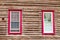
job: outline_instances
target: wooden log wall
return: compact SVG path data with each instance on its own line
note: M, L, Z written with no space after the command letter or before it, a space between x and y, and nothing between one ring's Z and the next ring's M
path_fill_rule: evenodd
M59 40L60 38L60 0L52 0L54 1L50 0L15 0L17 1L13 0L0 0L0 40L49 40L47 39L52 40ZM23 30L22 35L18 36L11 36L7 35L8 21L8 9L22 9L22 13L23 17L22 19L23 19L22 23L23 22L22 26L23 28L22 32ZM42 14L41 10L54 10L54 15L55 29L55 35L46 35L42 36ZM4 20L3 21L3 19L4 19Z

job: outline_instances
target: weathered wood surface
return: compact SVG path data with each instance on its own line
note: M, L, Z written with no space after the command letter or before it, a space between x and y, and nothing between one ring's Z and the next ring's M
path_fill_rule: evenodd
M52 36L48 37L49 36L42 36L44 37L40 36L0 36L0 39L3 40L49 40L47 39L52 40L59 40L60 38L60 37L56 37Z
M14 39L14 40L20 40L21 39L21 40L45 40L45 39L48 40L49 39L49 40L59 40L60 39L60 0L17 0L15 1L15 0L0 0L0 40L13 40ZM23 34L22 35L29 35L29 36L21 36L21 37L19 36L14 37L14 36L6 36L7 35L7 28L8 28L8 9L22 9L23 21L22 22L23 24L22 24L22 27L23 27ZM49 35L43 37L41 32L42 32L42 13L41 10L54 10L55 11L54 14L55 16L54 16L54 21L55 21L55 28L57 29L55 31L57 32L55 34L54 36L52 35L50 37ZM4 18L4 20L1 19ZM35 35L37 35L36 37ZM56 35L57 35L57 36ZM48 37L49 36L49 37Z

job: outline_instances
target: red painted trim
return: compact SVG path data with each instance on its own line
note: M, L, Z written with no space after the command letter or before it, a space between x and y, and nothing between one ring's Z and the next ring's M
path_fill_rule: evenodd
M8 35L12 34L17 35L15 34L20 34L21 36L22 32L22 10L18 9L9 9L8 12ZM19 33L15 33L14 31L14 33L10 32L10 11L20 11L20 32Z
M8 12L8 35L10 32L10 9Z
M42 31L42 35L55 35L55 27L54 18L54 10L42 10ZM53 16L53 33L44 33L44 29L43 28L44 28L43 21L43 12L53 12L52 14Z

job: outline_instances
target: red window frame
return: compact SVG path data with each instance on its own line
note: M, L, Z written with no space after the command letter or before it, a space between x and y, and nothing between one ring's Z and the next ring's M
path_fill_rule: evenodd
M55 35L55 28L54 17L54 10L42 10L42 31L42 35ZM44 33L44 24L43 20L45 20L43 18L44 14L43 16L44 13L43 12L52 12L53 18L53 33Z
M15 35L20 34L21 36L22 32L22 10L20 9L9 9L8 12L8 35L13 34ZM19 11L20 13L20 32L19 33L15 33L14 31L14 33L10 32L10 11Z

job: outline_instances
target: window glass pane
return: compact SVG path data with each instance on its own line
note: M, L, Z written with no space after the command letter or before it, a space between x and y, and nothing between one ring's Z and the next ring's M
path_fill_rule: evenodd
M53 33L53 26L52 23L53 25L52 19L51 15L52 17L52 12L44 12L44 33Z
M11 11L11 32L15 32L16 30L18 33L19 29L19 11Z
M12 11L11 14L11 22L19 22L19 12L16 12Z
M19 28L19 22L11 22L11 28Z

